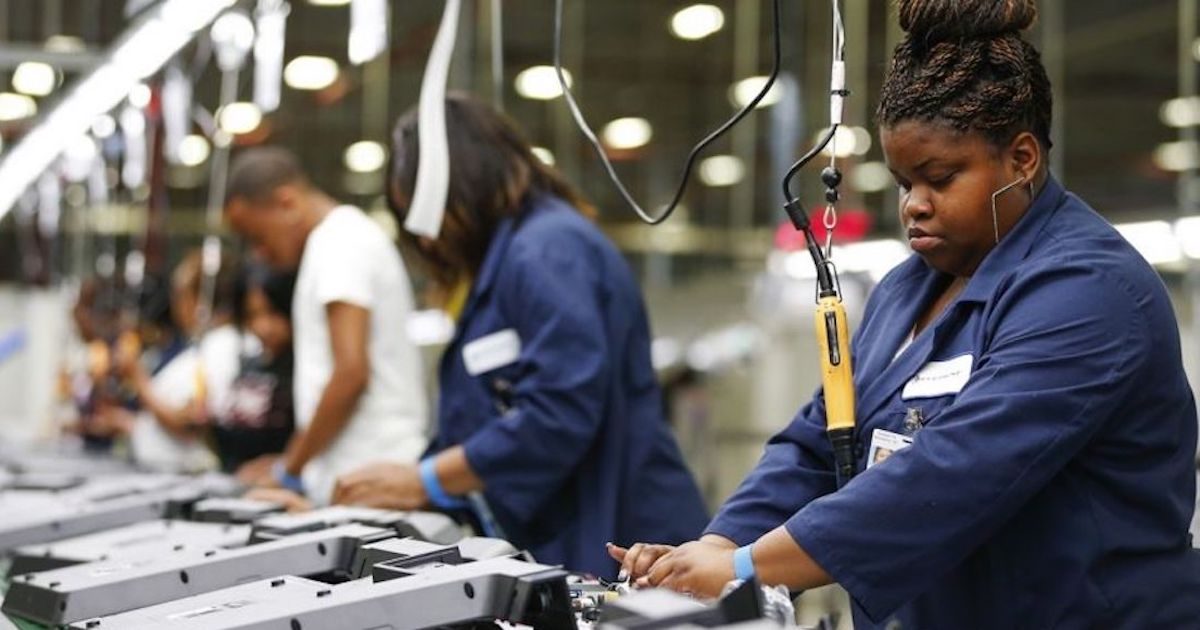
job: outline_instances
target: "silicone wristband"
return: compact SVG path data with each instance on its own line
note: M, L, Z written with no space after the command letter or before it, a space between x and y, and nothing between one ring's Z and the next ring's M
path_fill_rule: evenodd
M434 457L430 457L421 461L419 465L419 473L422 484L431 504L442 509L461 509L468 506L467 502L459 498L453 497L447 494L442 487L436 473Z
M286 469L284 462L281 458L274 465L272 471L273 477L278 484L283 488L299 494L304 494L304 485L302 479L298 476L290 474Z
M733 559L735 578L742 580L749 580L756 577L755 569L752 557L752 550L753 544L738 548L734 553Z

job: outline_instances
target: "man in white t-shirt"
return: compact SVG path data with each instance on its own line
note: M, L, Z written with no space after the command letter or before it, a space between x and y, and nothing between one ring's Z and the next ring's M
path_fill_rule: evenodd
M427 413L419 353L406 334L406 323L414 305L408 276L395 246L375 223L354 207L340 205L308 181L294 156L280 148L256 148L241 153L230 168L224 215L232 228L253 243L256 252L269 264L280 269L298 269L293 308L295 363L294 385L297 433L283 457L275 465L273 478L282 488L305 492L318 504L328 503L336 476L379 460L417 461L424 448Z

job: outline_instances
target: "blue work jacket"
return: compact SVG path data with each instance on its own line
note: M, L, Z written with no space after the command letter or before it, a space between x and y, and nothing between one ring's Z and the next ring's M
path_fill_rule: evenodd
M462 444L471 467L485 482L485 496L504 534L518 547L530 550L538 561L611 578L618 568L605 549L606 541L624 545L640 541L683 542L698 537L709 517L665 418L662 397L651 362L649 325L640 291L625 260L595 225L556 196L532 196L521 218L504 220L495 233L452 340L441 361L438 431L432 451Z
M873 292L853 341L860 473L836 493L821 393L767 446L761 461L707 529L745 545L780 524L852 596L856 628L902 628L908 630L1099 628L1107 629L1200 628L1200 552L1193 550L1188 528L1195 504L1197 419L1194 400L1182 366L1177 323L1164 285L1151 267L1109 224L1051 177L1028 212L986 258L959 296L902 351L915 321L949 280L914 256L892 271ZM911 446L868 468L866 451L876 428L913 437Z

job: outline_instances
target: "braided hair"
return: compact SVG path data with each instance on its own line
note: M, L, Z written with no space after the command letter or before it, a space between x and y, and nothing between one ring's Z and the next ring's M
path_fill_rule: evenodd
M1033 24L1037 15L1035 0L898 0L899 22L908 35L894 51L892 64L884 83L876 117L880 127L891 127L908 120L945 124L958 132L979 132L995 146L1004 146L1022 131L1032 132L1047 151L1050 147L1052 96L1050 83L1037 50L1019 35Z

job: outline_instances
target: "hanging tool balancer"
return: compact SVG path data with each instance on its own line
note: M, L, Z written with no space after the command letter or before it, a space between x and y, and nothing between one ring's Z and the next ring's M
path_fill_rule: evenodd
M832 0L833 22L833 46L830 85L830 126L818 143L789 169L782 182L786 213L796 229L802 232L817 271L817 305L815 313L815 331L819 347L827 432L832 447L837 484L840 489L855 475L857 454L855 419L855 399L848 320L842 300L837 270L832 260L832 235L837 222L836 208L842 176L837 167L836 136L841 125L845 99L848 95L845 77L845 32L838 0ZM825 190L824 226L827 231L825 249L821 247L813 233L809 217L802 204L791 190L791 179L832 142L835 146L831 152L830 164L822 170L821 177Z

